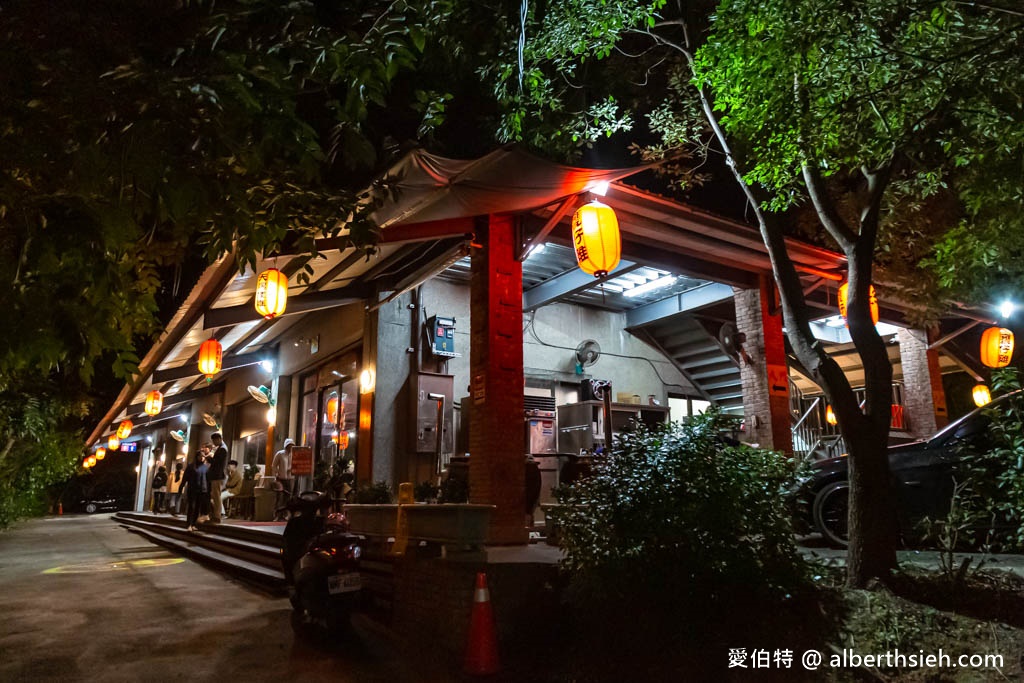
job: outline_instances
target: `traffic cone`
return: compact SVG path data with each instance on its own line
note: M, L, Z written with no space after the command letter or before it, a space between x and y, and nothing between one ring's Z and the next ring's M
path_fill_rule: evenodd
M496 632L493 612L488 591L485 573L479 572L476 577L474 597L464 662L464 672L471 675L489 675L497 673L500 668L498 657Z
M63 515L63 509L62 502L58 502L58 508L57 513L59 516Z

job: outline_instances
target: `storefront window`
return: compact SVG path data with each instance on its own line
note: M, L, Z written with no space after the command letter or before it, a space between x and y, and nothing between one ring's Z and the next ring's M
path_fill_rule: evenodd
M354 480L354 462L356 449L358 408L358 381L354 378L346 378L321 390L320 395L319 428L314 480L316 487L320 490L330 490L341 496L347 493Z

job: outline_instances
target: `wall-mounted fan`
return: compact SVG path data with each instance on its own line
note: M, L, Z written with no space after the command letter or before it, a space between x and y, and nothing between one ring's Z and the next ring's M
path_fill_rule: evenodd
M179 442L185 442L185 435L183 430L177 430L175 431L170 431L170 437Z
M203 412L203 420L205 424L211 427L219 427L219 413L207 412Z
M248 385L247 390L251 397L260 403L267 404L271 403L270 393L270 389L264 385L257 387L253 385Z
M575 350L576 370L576 374L583 374L583 369L594 365L600 357L601 353L600 346L596 340L589 339L580 343Z
M723 350L730 356L734 358L742 358L745 363L749 365L752 361L743 346L746 340L745 334L737 331L734 324L727 322L720 327L718 338Z

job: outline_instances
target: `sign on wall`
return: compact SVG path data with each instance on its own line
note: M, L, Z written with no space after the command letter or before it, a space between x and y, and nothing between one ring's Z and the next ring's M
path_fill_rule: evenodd
M293 476L307 476L312 474L313 462L312 448L308 446L301 447L293 446L292 453L291 470Z
M786 365L769 364L767 367L769 390L769 396L788 396L788 371Z

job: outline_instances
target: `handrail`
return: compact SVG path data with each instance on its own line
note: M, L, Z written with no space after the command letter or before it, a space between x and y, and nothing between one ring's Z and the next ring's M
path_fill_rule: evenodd
M795 424L793 425L792 429L795 430L799 429L802 424L817 406L820 402L822 397L818 396L814 400L808 408Z

